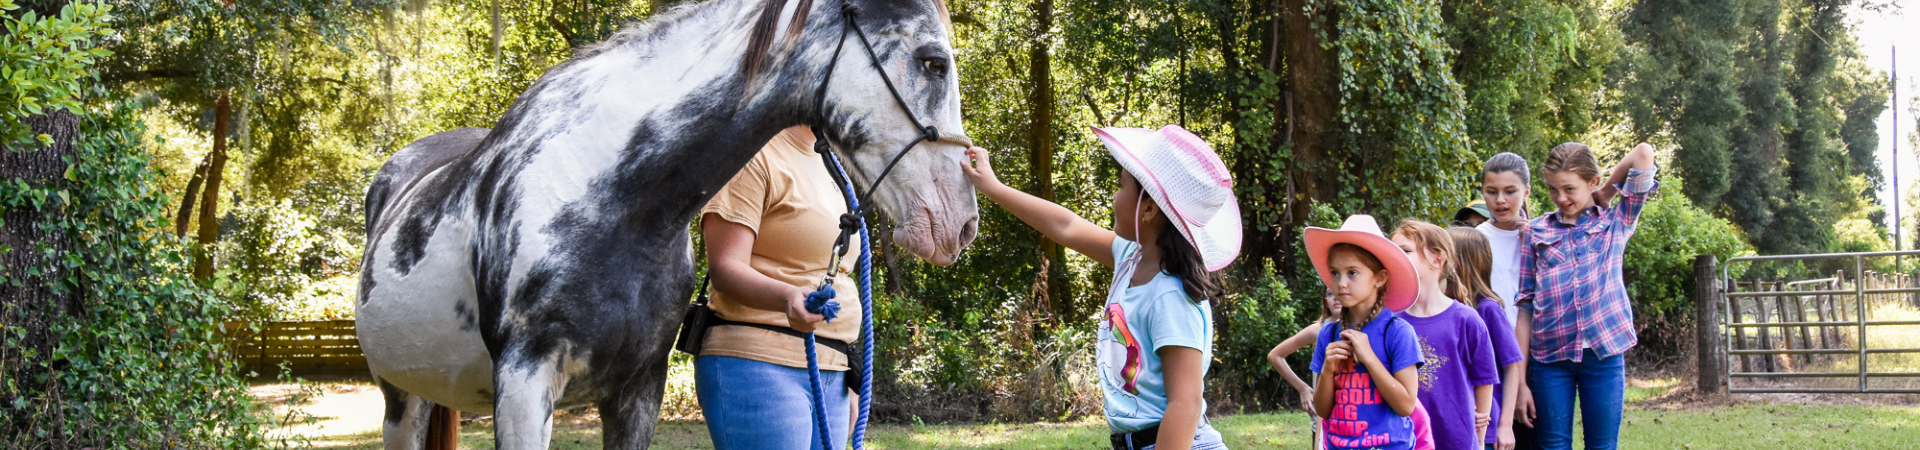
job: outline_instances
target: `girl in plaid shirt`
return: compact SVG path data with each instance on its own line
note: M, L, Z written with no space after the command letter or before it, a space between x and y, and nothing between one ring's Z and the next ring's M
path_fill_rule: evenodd
M1656 187L1653 147L1643 142L1626 155L1603 183L1591 149L1582 144L1571 142L1554 147L1540 171L1558 211L1530 221L1521 256L1517 330L1522 350L1531 354L1525 372L1539 420L1534 423L1542 449L1571 449L1572 417L1577 396L1583 418L1586 449L1616 449L1624 397L1623 353L1637 343L1630 304L1622 278L1623 251L1638 225L1638 217ZM1605 200L1617 194L1622 196L1618 205L1605 206Z

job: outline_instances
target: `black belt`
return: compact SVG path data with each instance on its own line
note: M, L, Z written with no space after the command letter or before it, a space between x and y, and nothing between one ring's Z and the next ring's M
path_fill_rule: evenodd
M800 338L805 339L806 333L787 327L759 323L732 321L721 318L716 314L707 319L711 322L708 326L742 326L762 329ZM853 355L849 342L816 336L816 342L821 345L840 352L852 359Z
M1110 442L1114 450L1134 450L1143 449L1156 444L1159 425L1156 425L1145 429L1129 433L1120 433L1110 434Z

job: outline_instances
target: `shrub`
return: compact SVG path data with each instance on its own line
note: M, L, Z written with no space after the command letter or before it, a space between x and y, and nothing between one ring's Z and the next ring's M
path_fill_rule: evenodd
M1679 357L1692 339L1693 292L1696 288L1693 278L1693 262L1696 255L1711 254L1723 261L1729 258L1754 254L1753 248L1744 240L1738 227L1695 206L1683 195L1679 195L1681 181L1676 177L1666 177L1660 192L1652 198L1641 215L1637 231L1627 247L1623 268L1623 276L1632 304L1640 341L1638 355L1648 360L1659 361Z
M1 17L7 32L0 36L0 64L10 75L0 108L6 129L0 136L0 151L44 159L56 165L20 169L0 182L0 207L5 235L40 237L26 242L0 241L0 251L13 266L0 268L0 349L0 448L251 448L265 445L261 417L224 346L219 327L232 310L190 279L179 241L166 232L168 202L154 187L158 178L140 144L144 126L133 117L135 109L92 83L92 61L105 53L91 47L94 35L107 35L107 7L86 3L68 4L57 17L39 17L32 13ZM18 125L51 117L60 140ZM17 9L10 0L0 0L0 11Z

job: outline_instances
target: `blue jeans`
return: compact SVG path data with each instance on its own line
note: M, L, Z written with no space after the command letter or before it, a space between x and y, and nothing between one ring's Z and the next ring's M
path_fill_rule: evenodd
M1551 363L1543 363L1529 358L1527 381L1538 411L1534 429L1541 449L1552 450L1570 450L1572 446L1572 421L1577 396L1584 427L1585 448L1592 450L1612 450L1616 448L1621 424L1625 383L1623 354L1601 359L1591 348L1582 353L1582 362L1567 360Z
M716 450L744 450L843 449L847 444L849 420L848 392L844 383L844 371L822 371L822 380L831 446L818 442L811 406L811 390L808 371L764 362L725 356L700 356L695 361L696 393Z

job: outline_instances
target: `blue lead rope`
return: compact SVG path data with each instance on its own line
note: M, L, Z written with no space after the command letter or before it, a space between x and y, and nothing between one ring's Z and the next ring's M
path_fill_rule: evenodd
M862 310L862 335L863 345L859 392L860 407L850 438L850 449L861 450L870 412L874 342L873 315L871 296L871 260L867 250L871 247L864 218L853 216L858 226L861 252L858 264ZM824 393L816 348L815 333L806 334L806 353L812 393L812 410L819 441L826 448L831 448L829 420L825 412ZM840 309L839 303L830 300L837 295L830 282L826 282L817 290L806 297L805 306L808 311L823 315L829 323L836 317ZM841 187L849 205L850 214L861 210L850 183L843 183ZM846 174L836 157L825 158L839 179L847 179ZM829 274L838 267L828 267ZM833 261L838 261L837 254Z

